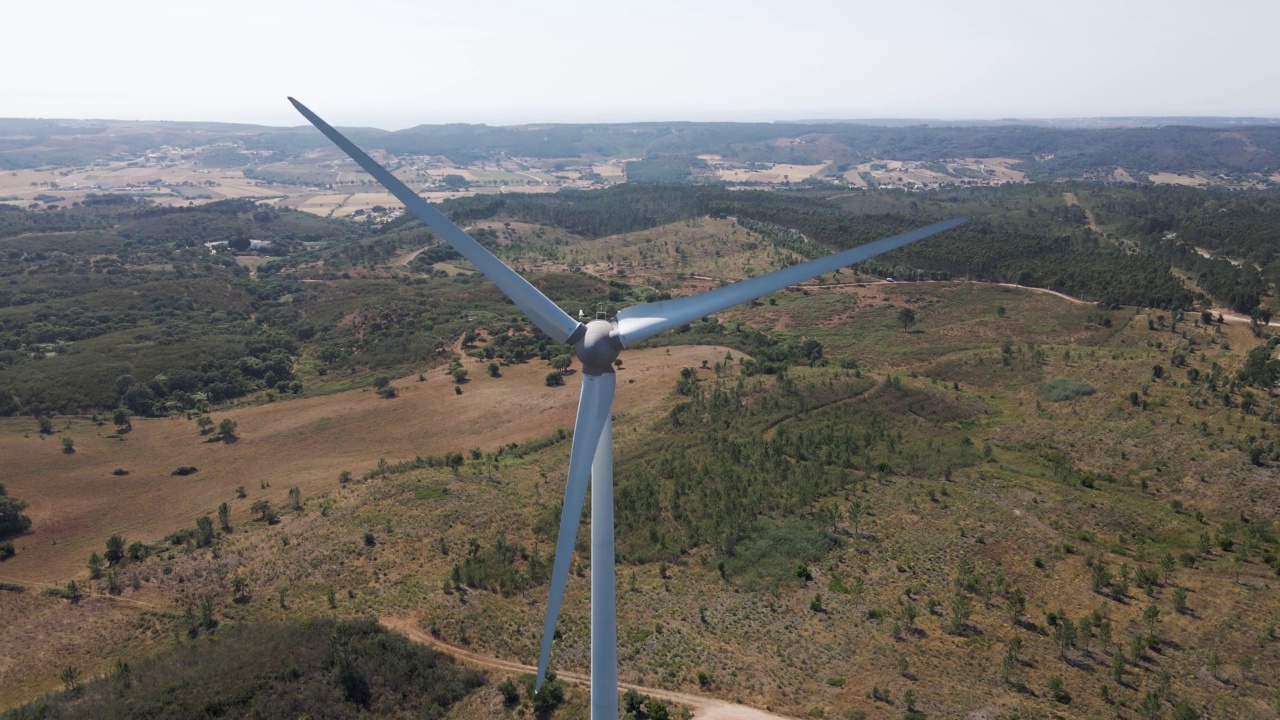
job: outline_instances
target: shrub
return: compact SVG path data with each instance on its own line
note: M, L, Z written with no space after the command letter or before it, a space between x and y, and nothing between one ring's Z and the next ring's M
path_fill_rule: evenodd
M129 471L125 469L121 468L117 468L113 470L112 474L116 476L125 476L129 475Z
M171 472L171 475L180 476L186 476L194 474L198 472L198 468L191 466L180 466Z
M1050 696L1056 701L1063 704L1067 704L1071 702L1071 695L1065 690L1063 680L1060 676L1051 676L1048 681L1048 688Z
M545 386L552 387L563 386L565 383L562 372L557 371L553 371L546 376L545 381Z
M230 440L236 437L235 433L237 428L237 422L229 418L225 418L218 424L218 438L225 440Z
M1091 385L1062 378L1058 378L1042 384L1040 388L1041 397L1052 402L1061 402L1070 400L1080 397L1094 394L1094 389Z
M3 538L24 533L32 525L29 517L21 512L27 508L27 502L7 495L3 484L0 482L0 538Z
M503 698L503 703L506 708L513 708L518 704L520 699L520 694L518 688L509 677L502 682L498 684L497 689L501 694Z
M15 555L16 553L15 547L12 541L4 541L0 543L0 561L3 561Z

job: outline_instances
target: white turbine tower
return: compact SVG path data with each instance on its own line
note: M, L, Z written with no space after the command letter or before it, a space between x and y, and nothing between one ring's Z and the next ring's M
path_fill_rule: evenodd
M406 209L439 235L494 283L545 333L555 340L572 344L583 367L583 383L572 442L570 463L551 581L536 682L539 691L547 673L551 648L587 490L588 472L591 479L591 720L618 720L617 689L616 618L611 406L615 390L613 362L624 348L653 335L908 244L962 224L969 218L957 217L855 248L689 297L632 306L621 311L616 319L579 323L327 123L293 98L288 98L300 113L405 205Z

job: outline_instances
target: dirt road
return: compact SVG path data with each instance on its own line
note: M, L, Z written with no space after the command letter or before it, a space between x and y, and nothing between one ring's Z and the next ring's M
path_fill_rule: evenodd
M694 713L693 720L787 720L785 716L778 715L711 697L638 686L619 682L620 688L632 689L655 698L689 707ZM436 648L464 662L483 668L515 673L535 673L537 668L511 661L476 653L441 642L419 628L416 623L406 617L384 616L379 621L383 626L401 633L413 640ZM578 684L589 685L589 677L578 673L558 672L558 677Z

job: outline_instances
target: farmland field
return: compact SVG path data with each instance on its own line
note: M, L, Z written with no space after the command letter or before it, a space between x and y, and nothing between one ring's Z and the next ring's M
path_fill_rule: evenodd
M292 401L232 408L215 416L235 418L240 438L233 443L209 442L192 421L177 418L133 420L133 431L118 435L83 418L69 418L59 424L59 434L76 439L76 453L64 454L58 441L38 434L30 421L0 420L0 453L10 459L5 480L12 493L28 501L35 532L17 540L19 554L0 568L0 576L7 580L49 582L78 573L89 553L114 532L133 538L158 538L214 512L220 502L232 502L237 520L247 518L252 501L264 498L282 504L289 486L298 486L307 496L334 487L339 471L369 472L381 458L389 461L480 448L490 451L507 444L540 439L559 428L571 429L578 396L572 389L544 387L545 364L510 365L499 379L486 376L482 364L475 363L462 395L455 395L453 380L432 371L423 383L410 376L394 381L400 396L388 401L368 391L354 391ZM724 349L689 347L673 351L651 350L629 353L618 391L617 413L630 413L646 408L672 383L680 368L723 355ZM178 466L195 466L200 472L186 477L170 474ZM239 485L248 489L248 498L236 501L234 491ZM127 469L129 475L113 476L115 468Z

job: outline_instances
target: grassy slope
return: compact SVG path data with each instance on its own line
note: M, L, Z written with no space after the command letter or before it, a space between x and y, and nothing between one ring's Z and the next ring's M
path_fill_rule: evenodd
M1269 434L1269 425L1205 394L1170 365L1170 348L1195 340L1189 363L1206 373L1215 362L1232 371L1255 341L1245 328L1148 330L1145 313L1109 312L1112 328L1101 327L1095 310L1041 294L958 284L899 285L779 294L775 304L728 315L788 333L821 338L831 357L857 356L879 381L889 369L908 387L955 392L979 402L986 412L964 427L978 447L991 446L989 461L956 472L951 483L937 477L870 477L865 488L834 498L842 508L856 496L873 509L856 538L842 522L843 546L812 567L813 581L781 583L775 592L752 592L720 579L710 550L697 549L660 575L656 564L619 568L620 654L624 679L696 690L698 670L709 673L709 692L802 715L818 707L831 717L859 707L876 716L902 713L902 693L912 688L920 708L934 717L983 710L989 715L1114 714L1099 696L1101 685L1131 711L1168 671L1172 698L1211 708L1216 716L1263 717L1280 668L1265 629L1280 613L1270 589L1275 575L1253 555L1236 571L1233 554L1214 549L1192 569L1176 569L1171 582L1188 590L1191 614L1179 616L1171 610L1172 587L1157 586L1151 599L1135 586L1121 602L1091 593L1086 558L1103 559L1110 568L1152 566L1162 554L1193 550L1200 532L1241 538L1239 517L1275 518L1280 502L1267 470L1250 466L1238 443ZM521 461L410 473L336 490L336 462L307 494L306 511L272 527L242 521L215 553L173 551L124 572L139 575L141 588L124 596L182 607L210 594L227 620L329 613L329 589L333 588L339 615L416 611L446 639L527 661L535 657L545 585L506 597L483 591L446 594L441 586L473 537L487 547L501 535L532 550L540 539L533 527L554 512L569 448L564 443ZM1166 642L1116 684L1108 676L1110 657L1096 639L1063 662L1048 637L1011 622L999 591L990 600L967 596L975 611L966 634L945 632L960 559L987 582L1002 577L1028 595L1025 623L1043 627L1046 612L1064 609L1074 620L1097 608L1113 619L1120 642L1145 631L1139 615L1153 601L1163 610L1156 634ZM572 576L555 663L584 670L587 657L587 573ZM618 455L625 461L661 437L661 419L672 398L617 419ZM1095 394L1059 404L1041 399L1039 384L1057 376L1089 382ZM1058 456L1075 466L1113 475L1092 489L1054 479ZM1006 642L1016 632L1026 643L1011 687L996 677ZM896 641L888 631L902 605L919 607L918 631ZM1047 697L1047 681L1061 675L1074 701L1066 707ZM249 580L251 601L231 603L229 582L237 574ZM909 331L896 326L896 309L914 307L921 320ZM847 594L829 589L836 576L848 587L860 576L864 590ZM893 706L867 699L872 686L890 689ZM820 381L836 369L815 369L796 374ZM1216 678L1205 669L1215 653L1225 665ZM1234 663L1247 654L1254 659L1247 676ZM1154 363L1169 371L1165 380L1150 380ZM824 613L809 609L815 592L823 596ZM942 603L939 614L925 612L930 596ZM1128 403L1132 391L1139 391L1147 409ZM931 423L918 422L914 431L931 438ZM30 500L33 494L10 482L11 493ZM1009 364L1003 362L1002 341L1010 341ZM666 388L683 360L669 365Z

